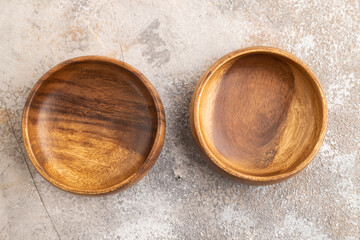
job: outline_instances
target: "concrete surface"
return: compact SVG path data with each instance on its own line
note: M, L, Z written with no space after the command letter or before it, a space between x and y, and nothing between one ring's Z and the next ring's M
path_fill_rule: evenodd
M172 0L94 0L68 1L26 0L22 1L0 0L0 196L0 239L360 239L360 233L360 27L360 4L358 0L300 1ZM123 60L137 68L148 77L160 94L166 111L167 125L166 143L156 164L147 176L132 188L122 193L96 197L80 196L65 192L46 182L36 171L27 157L23 147L20 127L22 110L27 95L34 84L50 67L68 58L90 54L105 55ZM251 187L231 182L211 170L200 157L193 144L189 130L188 115L190 96L201 74L214 61L228 52L251 45L265 45L281 48L294 54L306 62L318 76L327 96L329 111L329 125L325 141L318 155L305 171L284 183L262 187Z

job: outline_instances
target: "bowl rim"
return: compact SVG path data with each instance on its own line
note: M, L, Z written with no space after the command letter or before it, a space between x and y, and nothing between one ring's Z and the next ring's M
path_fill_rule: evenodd
M24 108L22 118L22 132L23 140L27 154L38 172L49 182L59 188L69 192L80 194L99 194L108 193L117 190L124 190L128 188L139 181L145 176L155 163L160 153L164 143L166 124L165 114L162 102L157 92L151 83L142 73L132 66L120 60L109 57L94 55L88 55L72 58L64 61L51 68L35 83L28 96ZM155 105L157 116L157 126L156 135L151 149L147 157L141 167L129 177L123 181L112 186L100 189L85 189L75 188L62 183L53 178L49 175L46 172L41 166L32 150L28 132L28 118L30 107L34 97L43 83L54 73L67 66L75 63L86 62L90 62L88 61L101 62L108 64L112 64L129 71L137 77L149 92Z
M226 176L235 177L249 183L253 182L254 183L278 182L287 179L303 170L315 157L319 150L325 137L328 121L328 113L326 97L318 79L312 70L300 59L288 52L277 48L264 46L252 46L231 52L225 55L208 68L201 77L196 87L192 98L190 120L192 133L198 145L214 167L222 170L221 173L227 173ZM252 54L266 54L274 56L279 56L291 61L307 73L315 84L316 92L320 95L322 111L322 124L319 137L318 137L317 141L309 155L291 171L269 176L256 176L236 171L232 168L223 163L222 159L215 156L207 145L205 140L201 131L199 116L199 105L203 90L208 81L217 70L226 63L240 56L250 55Z

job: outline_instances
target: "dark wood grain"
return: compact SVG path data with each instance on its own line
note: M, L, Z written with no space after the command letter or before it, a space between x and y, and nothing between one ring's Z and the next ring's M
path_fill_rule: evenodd
M109 58L93 56L89 56L69 60L55 67L42 77L31 92L25 107L23 118L23 129L24 141L30 158L39 172L48 180L57 186L69 191L80 193L103 193L127 187L141 179L155 162L161 150L164 141L165 127L164 111L159 96L146 78L132 67L122 62Z
M327 122L327 110L325 97L317 78L305 64L290 54L278 49L263 47L254 47L231 53L220 60L205 73L195 90L192 101L190 119L193 136L199 148L206 160L224 175L251 184L265 184L277 182L287 179L300 171L312 160L319 149L325 134Z

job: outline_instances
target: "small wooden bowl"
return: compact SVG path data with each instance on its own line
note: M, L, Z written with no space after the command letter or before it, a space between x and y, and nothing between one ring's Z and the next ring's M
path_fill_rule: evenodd
M83 194L96 194L105 193L115 190L122 190L137 182L151 169L159 155L163 145L165 133L165 121L164 110L159 95L151 84L141 73L131 66L115 59L97 56L85 56L68 60L54 67L41 77L31 91L25 106L22 121L23 140L28 154L33 164L43 177L56 186L71 192Z
M191 130L194 138L203 156L214 168L227 177L249 184L260 185L280 182L298 173L308 165L318 152L326 133L327 121L327 106L325 96L318 80L312 71L299 59L289 53L278 49L266 47L252 47L233 52L225 56L208 69L203 75L194 92L191 104L190 114Z

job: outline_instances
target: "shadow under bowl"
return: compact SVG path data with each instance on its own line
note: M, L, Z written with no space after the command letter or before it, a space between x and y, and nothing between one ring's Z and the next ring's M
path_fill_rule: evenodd
M298 173L308 165L318 152L325 135L327 124L327 108L325 96L318 80L312 71L299 59L289 53L278 49L267 47L252 47L233 52L223 57L206 71L195 89L191 104L190 115L191 131L197 145L205 159L217 170L222 174L233 179L249 184L260 185L280 182Z

